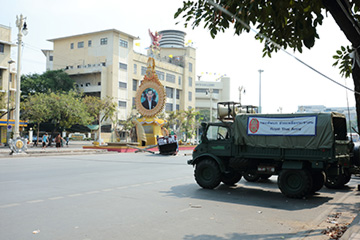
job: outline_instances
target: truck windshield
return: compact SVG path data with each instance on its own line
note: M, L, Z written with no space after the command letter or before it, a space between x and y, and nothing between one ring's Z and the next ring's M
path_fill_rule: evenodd
M228 129L226 127L218 126L209 126L207 132L207 138L209 141L214 140L219 140L228 139L229 137Z

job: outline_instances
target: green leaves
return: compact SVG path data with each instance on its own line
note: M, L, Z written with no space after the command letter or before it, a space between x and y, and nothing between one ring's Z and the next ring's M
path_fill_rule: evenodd
M348 78L351 76L352 70L352 61L353 61L350 55L354 50L349 46L343 47L345 46L341 46L341 49L336 51L336 55L333 55L333 59L337 60L333 63L334 68L336 65L340 69L340 73L342 77Z
M23 99L33 94L38 93L48 93L49 91L56 92L60 92L64 91L67 92L75 88L74 87L75 81L69 77L69 75L63 70L57 70L53 71L47 71L41 75L37 74L33 74L25 75L21 76L21 88L22 92L21 94Z
M301 54L303 46L310 48L314 47L315 41L319 37L316 30L317 26L322 24L323 19L322 10L324 7L321 0L307 0L299 1L287 0L269 1L261 0L257 1L251 0L220 0L214 1L233 15L227 15L223 9L218 9L204 0L196 1L184 1L182 7L178 9L174 16L176 18L183 17L185 27L189 24L194 28L202 25L208 29L211 37L215 38L219 32L223 32L228 29L233 28L234 33L239 35L244 31L250 32L249 26L256 28L259 32L284 48L290 47L295 51L299 51ZM267 56L271 57L271 53L279 49L264 42L263 56Z

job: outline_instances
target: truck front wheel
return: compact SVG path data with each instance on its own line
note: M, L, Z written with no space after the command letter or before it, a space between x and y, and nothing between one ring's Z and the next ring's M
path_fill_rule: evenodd
M309 194L312 189L312 179L310 174L309 171L305 170L289 170L285 169L280 172L278 179L278 186L281 192L286 196L292 198L301 198Z
M231 170L222 174L221 181L225 184L229 186L233 186L238 182L240 181L242 177L241 173L240 173L236 171L231 169Z
M205 159L196 164L195 173L195 179L198 184L203 188L211 189L215 188L220 184L221 180L221 173L219 168L216 162L212 160L208 159Z
M246 181L251 182L255 182L259 180L260 179L260 175L257 173L255 169L250 169L246 170L243 174L243 175L246 180Z

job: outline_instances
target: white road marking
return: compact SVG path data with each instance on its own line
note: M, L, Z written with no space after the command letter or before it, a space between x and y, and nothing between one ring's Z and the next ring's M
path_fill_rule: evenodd
M47 199L49 200L57 200L65 198L62 196L57 196L59 197L53 197Z
M0 205L0 208L8 208L17 206L21 205L18 203L10 203L12 204Z
M41 199L37 200L33 200L25 202L27 203L31 203L30 204L43 202L45 201Z
M83 196L83 194L81 193L77 193L79 194L72 194L66 196L71 197Z

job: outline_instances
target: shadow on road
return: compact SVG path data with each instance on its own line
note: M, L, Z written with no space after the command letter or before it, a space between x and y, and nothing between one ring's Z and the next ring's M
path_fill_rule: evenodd
M306 231L300 231L302 232L292 233L286 233L270 234L266 233L262 234L257 234L251 235L244 233L232 233L228 234L227 233L225 237L220 236L203 234L204 235L185 235L183 239L186 240L240 240L238 239L245 240L269 240L290 239L296 239L300 236L307 234L307 237L312 238L310 237L320 236L324 234L318 233L314 233L310 234Z
M169 196L173 196L181 198L185 198L201 199L211 201L216 201L236 204L278 209L290 211L296 211L298 210L315 208L325 203L329 202L332 198L315 194L303 199L296 199L286 198L279 190L275 181L268 180L268 181L261 183L249 183L241 181L238 185L232 187L222 184L214 190L204 189L200 188L197 184L190 184L173 186L170 191L162 192ZM269 199L269 201L264 201L264 199Z

